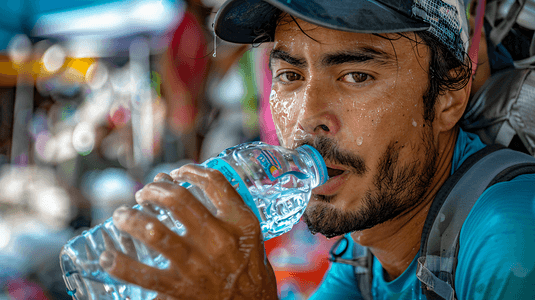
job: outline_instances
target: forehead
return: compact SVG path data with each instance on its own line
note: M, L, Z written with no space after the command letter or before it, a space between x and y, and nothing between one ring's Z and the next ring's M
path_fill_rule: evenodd
M358 49L365 49L380 52L395 59L396 61L405 64L421 64L429 59L429 49L414 32L400 33L387 33L381 34L357 33L330 29L306 22L306 21L286 15L279 22L276 28L274 38L273 49L278 49L293 53L298 53L306 51L312 52L319 58L323 53L337 51L350 51Z

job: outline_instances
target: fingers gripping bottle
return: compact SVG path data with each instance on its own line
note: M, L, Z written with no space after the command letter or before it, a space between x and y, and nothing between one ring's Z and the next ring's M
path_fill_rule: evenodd
M259 220L263 236L265 240L278 236L290 230L300 219L308 203L312 189L326 182L328 178L325 163L317 150L307 145L292 150L259 142L252 142L229 148L216 157L206 161L201 165L219 170L237 191ZM70 240L63 248L60 254L60 262L68 293L75 299L98 299L102 300L113 299L153 299L158 293L117 279L107 274L99 265L99 257L106 250L121 251L147 265L161 269L167 268L170 262L163 256L127 234L118 230L110 219ZM143 206L137 205L133 207L155 217L176 233L182 235L188 230L165 209L155 206ZM187 183L181 183L215 215L216 209L201 189Z

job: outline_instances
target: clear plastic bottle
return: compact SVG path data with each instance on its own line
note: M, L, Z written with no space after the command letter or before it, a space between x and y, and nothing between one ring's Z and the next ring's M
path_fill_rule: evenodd
M312 189L326 182L328 178L325 163L316 149L307 145L292 150L259 142L252 142L233 147L226 150L216 157L206 161L201 165L221 171L259 219L263 235L265 240L278 236L288 231L298 222L308 203ZM111 248L126 253L134 246L136 258L141 262L157 268L166 269L170 262L163 256L142 243L117 229L110 218L103 223L70 240L63 248L60 254L60 263L68 293L75 299L97 299L101 300L114 299L153 299L158 293L119 280L107 274L99 265L99 258L102 252ZM157 218L176 233L184 235L187 229L166 210L155 206L143 206L137 205L133 207ZM184 182L183 185L215 215L216 209L201 189Z

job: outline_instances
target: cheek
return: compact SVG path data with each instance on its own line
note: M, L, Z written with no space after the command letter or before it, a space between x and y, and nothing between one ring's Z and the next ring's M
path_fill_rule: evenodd
M421 97L416 91L404 92L400 91L399 85L385 85L381 92L376 94L370 93L367 97L367 101L359 100L351 100L347 101L350 105L346 107L346 115L344 124L347 128L351 128L348 135L353 145L360 146L368 146L378 147L383 144L388 143L394 140L402 140L406 136L412 138L412 132L417 133L418 129L423 126L423 107Z
M347 99L343 101L346 103L344 114L344 125L348 131L347 136L353 145L360 146L369 146L378 142L378 140L389 136L389 132L395 124L392 119L392 112L396 111L396 101L391 97L391 93L385 93L387 89L382 89L380 93L370 93L357 99Z
M310 137L311 135L305 132L298 124L299 114L303 107L300 103L298 94L295 93L289 97L280 97L275 87L273 88L270 95L270 106L278 138L284 146L292 148L300 142Z

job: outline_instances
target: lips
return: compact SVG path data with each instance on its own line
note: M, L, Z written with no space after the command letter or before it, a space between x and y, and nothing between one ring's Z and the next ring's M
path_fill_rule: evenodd
M314 194L325 195L330 195L335 194L346 181L349 174L348 170L338 168L331 166L327 167L329 179L326 183L312 190Z

